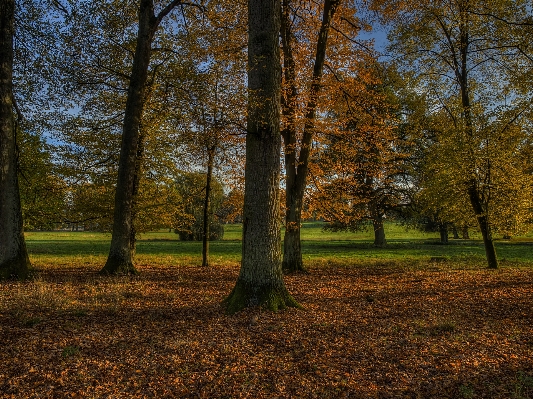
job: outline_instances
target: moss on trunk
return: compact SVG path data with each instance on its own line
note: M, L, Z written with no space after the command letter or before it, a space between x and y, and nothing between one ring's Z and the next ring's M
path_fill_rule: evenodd
M137 275L138 272L132 262L125 261L123 258L114 256L109 256L104 267L100 270L99 274L104 275Z
M21 280L27 279L30 275L31 268L31 264L27 255L25 255L25 250L23 255L21 252L21 255L13 259L7 260L0 264L0 280L6 280L10 279Z
M233 314L245 308L250 307L259 306L269 310L276 311L289 307L302 308L291 295L290 295L283 284L278 286L270 285L258 286L255 284L249 284L244 281L239 279L231 293L223 302L228 314Z

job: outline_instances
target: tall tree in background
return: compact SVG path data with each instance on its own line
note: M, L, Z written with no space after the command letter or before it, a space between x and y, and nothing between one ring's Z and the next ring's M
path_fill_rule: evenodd
M318 132L336 129L331 124L327 126L323 117L330 109L335 87L344 85L346 78L358 74L359 67L372 59L371 46L356 38L362 26L357 17L354 3L340 0L308 1L297 2L289 0L283 0L282 5L281 36L283 61L282 132L286 179L284 252L282 265L285 272L296 272L305 270L302 259L300 233L303 206L313 148L319 139Z
M204 195L204 209L203 222L204 226L202 252L202 266L209 266L209 220L212 219L210 202L212 185L217 170L226 169L226 181L231 182L230 175L243 166L239 163L243 157L243 134L242 127L245 114L245 88L242 82L243 71L237 66L224 64L220 62L207 67L204 66L205 70L197 74L198 83L190 88L187 104L182 104L187 116L182 119L184 130L181 135L181 143L185 152L195 159L195 164L204 168L206 177Z
M316 213L329 222L326 228L333 231L348 230L355 231L366 228L371 222L374 232L374 246L380 247L386 245L384 222L386 213L406 203L406 183L404 179L407 170L405 161L409 152L409 139L400 128L398 98L396 93L397 77L393 68L388 69L385 65L368 65L370 72L354 79L339 92L331 111L332 117L339 120L340 128L323 139L315 152L312 171L314 188L311 194L311 205Z
M23 231L23 224L17 171L16 128L13 113L14 109L13 96L13 47L15 0L0 0L0 279L13 278L27 278L30 266Z
M440 109L447 114L455 136L453 143L455 152L460 153L456 184L468 199L482 235L489 268L498 268L498 263L492 233L491 211L490 207L495 186L491 178L500 173L497 165L491 157L497 154L490 148L514 127L524 109L528 107L524 91L513 86L509 72L520 68L528 56L513 37L500 33L508 31L501 28L502 20L524 19L528 9L528 2L521 0L481 1L464 0L452 1L425 1L407 4L399 1L387 2L377 0L373 2L393 24L391 49L402 55L402 63L415 70L424 83L420 90L425 90L432 102L433 110ZM499 132L484 127L500 120ZM488 15L499 15L500 19L493 18Z
M283 0L281 31L283 49L285 94L283 104L283 113L288 120L282 132L285 152L286 186L286 211L283 261L282 265L284 270L291 272L304 270L301 249L300 229L303 199L307 180L308 163L310 154L316 115L327 46L328 36L331 22L341 0L324 0L322 23L319 30L309 96L304 113L306 120L299 155L297 151L297 129L296 124L298 109L297 98L298 92L296 78L297 73L294 47L299 44L294 42L294 32L292 31L291 10L292 5L290 0Z
M138 29L137 40L128 90L124 119L121 149L119 162L118 179L116 188L112 240L107 262L101 271L102 274L127 274L136 273L133 261L134 249L132 245L133 223L135 196L138 184L139 160L139 151L142 147L141 120L145 98L145 93L154 36L163 18L182 2L175 0L167 4L159 13L155 15L153 0L140 0Z
M246 307L261 306L275 310L289 306L298 306L296 302L289 294L284 284L281 265L280 192L280 165L279 161L281 148L280 123L280 92L281 76L279 43L280 21L280 6L278 0L248 0L248 11L249 36L248 45L248 87L249 93L246 147L245 192L243 223L242 264L236 284L233 290L225 301L228 313L234 313Z

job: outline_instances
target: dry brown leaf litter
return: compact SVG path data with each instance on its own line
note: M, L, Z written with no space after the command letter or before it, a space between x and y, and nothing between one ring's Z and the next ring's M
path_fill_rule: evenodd
M309 275L287 276L286 281L290 291L305 308L272 313L253 308L230 317L224 314L219 302L231 291L238 272L238 265L211 268L189 267L153 267L140 264L141 276L105 278L85 269L44 269L35 281L23 283L3 283L0 293L0 398L395 398L533 398L533 270L512 268L494 272L485 270L409 270L398 268L314 268Z

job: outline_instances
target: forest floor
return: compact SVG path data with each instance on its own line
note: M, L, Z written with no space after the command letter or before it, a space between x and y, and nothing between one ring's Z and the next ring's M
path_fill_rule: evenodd
M0 290L0 398L388 398L533 398L533 269L529 267L507 267L490 272L481 266L463 266L447 263L406 264L390 261L365 266L353 266L331 262L310 267L310 274L286 276L287 288L305 309L290 309L274 313L252 308L232 316L225 315L220 303L231 290L238 274L239 264L230 263L209 268L181 265L176 266L139 264L140 275L132 277L101 277L96 274L97 268L52 266L40 268L32 281L2 283Z

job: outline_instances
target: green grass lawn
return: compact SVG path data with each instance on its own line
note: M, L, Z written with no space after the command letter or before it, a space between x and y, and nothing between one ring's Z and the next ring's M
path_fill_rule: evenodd
M387 245L384 249L372 247L373 231L353 232L330 232L322 230L323 224L319 222L304 223L302 230L302 243L304 262L310 264L325 265L329 264L364 265L398 262L415 266L424 266L434 257L441 257L455 263L460 267L471 266L481 267L485 260L484 248L480 239L474 232L471 240L450 240L449 245L440 245L436 233L425 233L390 223L386 225ZM100 264L105 261L111 237L110 233L53 231L51 232L26 232L27 243L32 261L38 266L42 264L67 264L79 266ZM201 242L180 242L177 235L166 230L141 234L137 247L137 261L140 265L147 264L193 264L201 262ZM496 245L501 265L530 266L533 262L533 237L525 236L506 240L497 240ZM209 243L212 264L238 263L241 255L241 224L225 225L224 240Z

